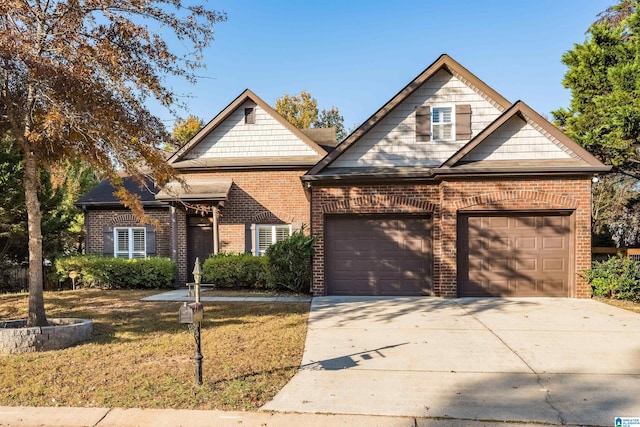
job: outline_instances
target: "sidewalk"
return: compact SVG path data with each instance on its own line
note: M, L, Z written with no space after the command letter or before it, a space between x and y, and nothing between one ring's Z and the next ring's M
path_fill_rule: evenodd
M130 409L43 407L0 407L0 426L23 427L82 427L86 426L105 427L188 427L315 427L339 426L368 427L505 427L511 424L503 422L491 422L464 420L352 415L254 412L238 412L149 409ZM533 424L513 423L519 427L540 427L553 424Z

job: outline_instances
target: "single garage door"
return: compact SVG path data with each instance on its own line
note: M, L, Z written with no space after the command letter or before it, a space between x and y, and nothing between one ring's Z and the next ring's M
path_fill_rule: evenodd
M569 214L529 214L512 213L500 215L460 215L458 219L458 296L552 296L565 297L569 296L571 224Z
M328 295L432 295L432 285L431 217L407 217L370 215L368 216L330 216L325 219L325 280Z

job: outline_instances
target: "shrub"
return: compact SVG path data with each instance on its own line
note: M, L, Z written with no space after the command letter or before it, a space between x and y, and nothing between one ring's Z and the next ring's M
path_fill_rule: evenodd
M585 271L584 278L591 285L593 295L596 296L640 302L640 262L634 261L626 257L617 256L601 262L594 262L592 268Z
M242 254L220 253L205 260L203 267L203 281L221 288L248 288L261 289L268 288L266 264L267 260L263 257L257 257L247 253Z
M269 282L275 287L288 290L299 293L308 291L311 279L311 258L314 252L313 245L315 241L315 237L305 235L303 230L294 232L289 238L276 243L268 247L265 254L268 259Z
M109 289L134 289L173 288L176 271L176 263L168 258L156 257L141 259L128 259L87 255L56 259L55 268L59 280L69 280L68 273L73 270L78 271L77 285L88 287L97 287Z

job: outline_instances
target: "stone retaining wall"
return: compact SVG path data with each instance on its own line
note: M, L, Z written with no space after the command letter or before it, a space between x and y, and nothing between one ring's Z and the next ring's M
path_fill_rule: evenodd
M92 321L84 319L66 318L48 319L51 326L43 327L25 327L27 320L16 320L4 322L0 322L0 354L21 353L62 349L90 339L93 331L93 325Z

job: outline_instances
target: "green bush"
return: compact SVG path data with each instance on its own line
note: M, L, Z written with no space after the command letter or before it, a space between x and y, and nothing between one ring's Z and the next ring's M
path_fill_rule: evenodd
M268 247L265 254L268 259L268 278L271 285L279 289L284 289L298 293L308 292L311 280L311 261L314 251L313 245L315 241L315 237L305 235L303 230L294 232L289 238L276 243Z
M78 271L78 277L76 281L76 285L87 287L98 287L108 289L138 289L169 288L173 287L176 273L176 263L168 258L154 257L143 259L128 259L87 255L57 259L54 267L59 280L69 280L69 271Z
M617 256L601 262L594 262L592 268L585 271L584 278L591 285L593 295L595 296L618 299L640 302L640 262L634 261L626 257Z
M242 254L220 253L210 257L204 262L203 269L203 282L214 285L221 288L246 289L247 288L262 289L268 288L266 264L267 266L267 259L263 257L257 257L247 253Z

